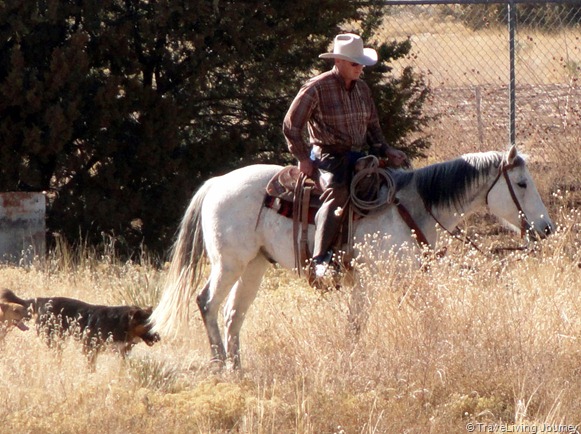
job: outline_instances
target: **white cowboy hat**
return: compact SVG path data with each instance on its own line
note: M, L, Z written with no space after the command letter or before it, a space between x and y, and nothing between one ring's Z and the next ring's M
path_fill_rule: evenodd
M377 52L371 48L364 48L363 41L360 36L350 33L337 35L334 40L334 48L332 53L328 53L320 54L319 57L327 59L332 58L346 60L368 66L374 65L378 59Z

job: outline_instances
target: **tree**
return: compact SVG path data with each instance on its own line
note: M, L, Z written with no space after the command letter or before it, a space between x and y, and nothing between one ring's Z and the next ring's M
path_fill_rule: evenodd
M104 235L114 237L126 256L138 252L142 245L157 253L167 252L179 220L194 190L207 178L251 162L292 162L281 133L282 118L301 83L318 68L327 67L317 57L346 23L361 27L370 37L379 24L376 8L344 0L252 1L122 0L7 0L0 4L0 97L1 190L46 191L49 198L47 227L72 242L99 243ZM413 150L425 145L404 142L409 131L420 129L423 118L419 110L427 92L421 81L410 73L402 79L385 81L386 66L372 73L380 109L388 112L388 136L393 143ZM378 47L387 58L401 56L406 47L393 44Z

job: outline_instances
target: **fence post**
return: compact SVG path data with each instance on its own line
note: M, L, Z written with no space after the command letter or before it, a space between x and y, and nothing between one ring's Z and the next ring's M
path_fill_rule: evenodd
M0 264L4 262L25 265L31 265L35 258L44 259L46 246L45 233L45 217L46 199L44 193L40 192L0 192Z
M509 41L509 122L509 145L512 146L516 144L516 99L515 84L516 86L515 77L515 44L516 22L516 5L514 0L510 0L507 4L508 8L508 19Z
M479 148L481 150L483 149L484 141L484 128L483 124L481 107L482 101L481 90L480 86L476 86L475 91L476 104L477 126L478 130Z

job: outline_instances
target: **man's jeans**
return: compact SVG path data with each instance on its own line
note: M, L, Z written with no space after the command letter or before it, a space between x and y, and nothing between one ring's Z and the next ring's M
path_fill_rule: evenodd
M355 163L364 154L352 151L343 153L322 153L321 158L315 161L318 171L318 181L323 191L321 198L322 204L315 217L315 236L313 254L314 262L321 262L327 255L343 221L343 216L338 214L339 208L343 209L346 205L349 198L352 173Z

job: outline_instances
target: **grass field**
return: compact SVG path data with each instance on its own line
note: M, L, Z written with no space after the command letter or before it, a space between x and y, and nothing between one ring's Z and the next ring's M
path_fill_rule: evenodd
M96 372L91 373L77 343L68 343L61 355L49 350L33 332L12 331L1 344L0 371L0 418L4 432L35 433L123 432L216 433L463 433L471 426L483 430L489 426L528 430L579 424L581 412L581 294L578 287L581 271L578 199L576 189L557 188L554 180L572 186L578 162L562 162L557 170L533 164L533 175L560 231L529 252L514 252L495 257L479 253L451 239L447 256L433 264L429 274L411 269L402 274L393 262L377 263L372 270L362 270L366 290L372 302L367 328L357 343L346 337L349 289L322 296L288 271L272 267L246 321L242 336L244 371L214 373L208 365L209 353L203 325L193 307L190 333L175 340L165 340L151 348L140 343L126 363L107 353L99 357ZM88 250L72 251L61 245L45 263L26 268L0 266L0 284L24 297L65 295L96 303L151 305L158 299L165 272L150 266L121 263L112 255L99 256ZM465 228L477 237L484 251L500 245L518 245L520 240L483 214L466 222Z
M191 308L190 333L174 340L164 340L150 348L140 343L125 363L109 353L99 356L96 373L90 371L77 343L69 342L60 355L47 348L34 332L12 331L0 345L0 426L3 433L175 433L336 434L508 432L574 432L581 419L581 271L579 195L579 133L573 126L561 124L561 141L527 140L526 151L531 153L531 171L551 216L560 229L530 252L509 252L499 256L484 255L450 239L447 256L435 262L428 273L409 268L404 272L389 261L361 271L371 304L367 327L357 342L346 337L349 290L320 295L290 272L272 266L249 313L242 334L242 373L211 371L206 335L195 306ZM122 263L112 254L99 255L87 249L73 250L61 245L46 261L27 268L0 265L0 285L23 297L66 295L94 303L154 305L158 299L166 271L149 266ZM467 142L463 123L455 121L451 113L429 128L435 145L418 165L451 158L462 152L505 148L505 144ZM483 214L464 223L487 253L492 247L520 244L520 239Z
M1 345L0 418L4 432L49 433L107 432L236 433L462 433L468 423L534 427L580 423L581 297L580 293L579 214L564 207L554 210L561 231L541 244L534 253L514 253L493 259L450 241L450 253L427 273L411 270L401 275L391 263L379 264L372 270L364 270L365 287L373 303L367 328L357 343L346 338L348 290L321 296L287 271L272 268L250 313L242 335L244 371L213 373L208 364L209 351L199 315L192 311L191 333L177 340L166 340L151 348L139 344L125 363L109 353L99 357L96 372L90 372L77 344L71 341L60 355L47 348L33 332L12 331ZM110 258L88 258L66 266L55 256L48 264L27 269L0 267L1 284L24 296L68 295L92 302L127 303L155 298L165 274L151 268L118 263ZM502 231L481 241L488 248L499 242L514 243L517 239Z

